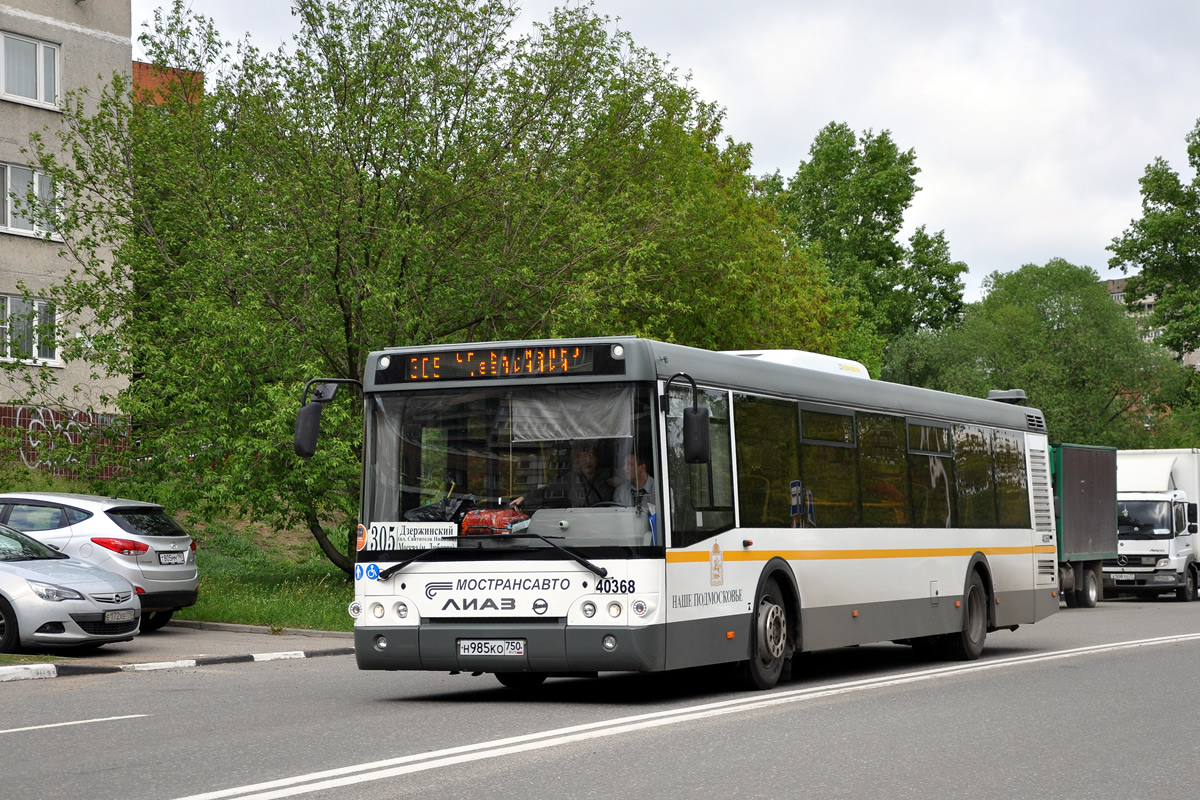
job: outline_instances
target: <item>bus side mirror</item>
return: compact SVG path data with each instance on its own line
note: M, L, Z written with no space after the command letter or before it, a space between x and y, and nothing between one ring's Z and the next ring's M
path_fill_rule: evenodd
M695 407L683 409L683 431L684 459L686 463L693 464L709 463L711 457L710 442L709 409Z
M319 432L322 407L333 400L341 383L358 385L361 390L361 385L356 379L312 379L305 384L302 396L302 405L297 414L294 436L294 451L300 458L309 458L314 455ZM308 400L310 387L317 383L321 384L312 389L311 400Z
M303 404L297 414L294 437L294 448L296 455L302 458L310 458L314 455L318 436L323 403L316 400Z
M699 397L697 383L687 373L676 373L667 380L660 398L660 407L663 412L669 413L669 395L672 383L677 379L685 380L691 385L693 406L682 410L684 459L685 463L692 464L710 463L711 458L709 417L709 409L699 407Z

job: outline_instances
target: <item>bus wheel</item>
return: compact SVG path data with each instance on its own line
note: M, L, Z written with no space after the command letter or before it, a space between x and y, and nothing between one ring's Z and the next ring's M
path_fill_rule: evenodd
M1090 569L1084 569L1082 578L1083 582L1083 588L1076 593L1076 597L1075 606L1081 608L1095 608L1098 602L1099 592L1098 586L1094 572Z
M547 676L545 674L526 672L514 672L512 673L494 673L497 680L505 687L516 689L531 689L540 685L545 681Z
M1187 566L1185 573L1185 584L1177 589L1177 600L1185 602L1190 602L1196 598L1196 576L1195 571L1191 566Z
M788 643L787 617L783 597L774 578L768 580L759 596L753 623L753 633L751 645L751 657L744 665L744 676L748 687L754 689L770 689L778 683L787 657Z
M987 612L986 603L987 597L982 580L977 571L972 571L966 590L962 630L948 635L945 641L948 656L960 660L976 660L983 651L987 630Z

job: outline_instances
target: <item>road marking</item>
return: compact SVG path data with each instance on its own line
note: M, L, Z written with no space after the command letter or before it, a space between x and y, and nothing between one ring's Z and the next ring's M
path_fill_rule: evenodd
M87 724L120 720L148 717L148 714L136 714L132 715L128 715L72 721L0 730L0 734L3 734L28 731L61 727Z
M227 797L242 800L273 800L451 766L719 716L867 690L917 683L943 677L1132 649L1200 640L1200 633L1196 633L1092 646L926 669L915 672L786 691L778 691L711 703L608 720L371 762L189 796L177 800L222 800Z

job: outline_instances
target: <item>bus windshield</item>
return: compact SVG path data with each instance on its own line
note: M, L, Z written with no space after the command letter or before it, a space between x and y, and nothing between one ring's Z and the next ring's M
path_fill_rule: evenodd
M652 430L652 386L628 383L477 388L470 390L381 393L370 398L365 495L366 524L412 520L422 507L462 500L461 511L512 509L520 513L467 518L463 523L462 534L485 534L493 520L503 520L505 526L491 532L512 535L512 543L524 547L549 547L538 536L550 538L567 547L606 546L639 546L662 543L656 535L658 496L654 479L655 449Z

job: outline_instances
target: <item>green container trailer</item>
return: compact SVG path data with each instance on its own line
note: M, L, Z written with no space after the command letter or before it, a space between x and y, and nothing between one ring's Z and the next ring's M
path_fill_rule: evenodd
M1093 608L1103 595L1102 565L1105 560L1117 558L1117 452L1115 448L1068 444L1051 444L1051 471L1056 526L1060 591L1068 607Z

